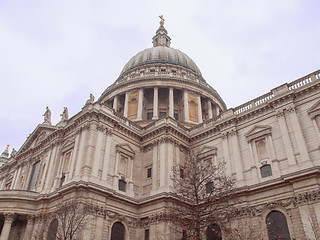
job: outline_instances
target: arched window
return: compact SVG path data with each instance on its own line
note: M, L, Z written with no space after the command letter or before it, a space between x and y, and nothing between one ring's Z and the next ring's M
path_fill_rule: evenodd
M207 240L222 240L222 236L220 227L216 224L213 224L208 227L206 232L207 236Z
M49 226L47 235L47 239L50 240L55 240L56 238L57 231L58 227L58 221L59 220L56 219L52 220Z
M282 213L279 211L271 211L267 216L266 221L268 233L269 240L289 240L291 239L290 236L286 218L283 213Z
M120 222L117 222L113 224L111 231L111 240L125 240L125 229L124 225Z

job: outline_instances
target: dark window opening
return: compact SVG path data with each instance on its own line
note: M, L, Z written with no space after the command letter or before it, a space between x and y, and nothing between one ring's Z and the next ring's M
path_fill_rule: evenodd
M207 236L207 240L222 240L221 228L216 224L213 224L208 227L206 232Z
M125 229L124 225L120 222L117 222L113 224L111 231L111 240L125 240Z
M145 238L143 239L148 240L149 240L149 229L146 229L145 232Z
M213 192L214 190L214 184L211 180L211 182L208 182L206 185L206 193L208 194Z
M119 182L119 190L125 192L126 192L126 182L124 180L120 179Z
M160 112L159 114L159 118L163 118L166 117L167 113L166 115L166 112Z
M180 168L180 178L183 179L184 179L184 169Z
M174 113L174 119L178 121L179 120L179 116L178 113Z
M278 211L271 211L268 215L266 219L266 221L268 233L269 240L289 240L291 239L290 236L286 218L283 213L282 213Z
M153 112L148 112L147 115L147 120L152 120L153 116Z
M152 174L152 168L148 168L147 171L147 178L151 178Z
M267 177L272 176L272 171L271 166L272 165L269 164L265 165L260 168L261 176L263 178Z
M187 240L187 234L186 230L184 230L183 229L182 236L181 240Z
M60 179L60 186L59 184L60 188L63 184L65 180L65 175L64 173Z

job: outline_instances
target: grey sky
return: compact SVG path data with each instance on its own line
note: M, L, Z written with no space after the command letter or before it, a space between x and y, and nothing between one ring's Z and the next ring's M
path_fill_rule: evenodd
M69 118L78 112L92 93L98 98L105 88L116 80L127 61L137 53L152 46L151 41L159 24L159 15L164 14L165 26L172 40L172 46L184 52L196 62L207 82L219 92L229 108L235 107L261 95L286 82L290 82L319 69L320 57L320 2L316 0L253 0L236 1L214 0L174 1L170 0L156 1L147 0L143 1L84 1L78 0L56 1L22 1L0 0L0 76L1 82L0 121L0 153L4 150L7 143L18 150L25 140L38 124L43 122L43 114L47 105L51 109L53 125L58 122L64 106L69 107Z

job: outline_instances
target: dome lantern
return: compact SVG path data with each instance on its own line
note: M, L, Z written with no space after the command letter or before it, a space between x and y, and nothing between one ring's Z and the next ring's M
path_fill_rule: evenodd
M153 38L153 47L163 46L170 47L171 39L167 34L168 34L167 30L165 29L163 25L164 25L164 21L165 21L162 15L160 16L159 16L161 20L160 23L160 25L157 31L156 30L156 34Z

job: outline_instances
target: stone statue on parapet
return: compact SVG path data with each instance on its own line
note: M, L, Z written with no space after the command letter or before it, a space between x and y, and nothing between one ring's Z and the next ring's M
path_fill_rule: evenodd
M43 114L44 118L44 122L42 123L47 124L51 125L51 111L47 105L46 110L47 111Z
M65 106L62 114L60 114L61 118L61 122L67 121L68 119L68 108L66 107Z
M86 102L84 106L86 106L93 103L95 99L95 98L92 93L90 93L90 97Z
M10 153L10 157L15 157L15 156L17 152L13 147L11 154Z

